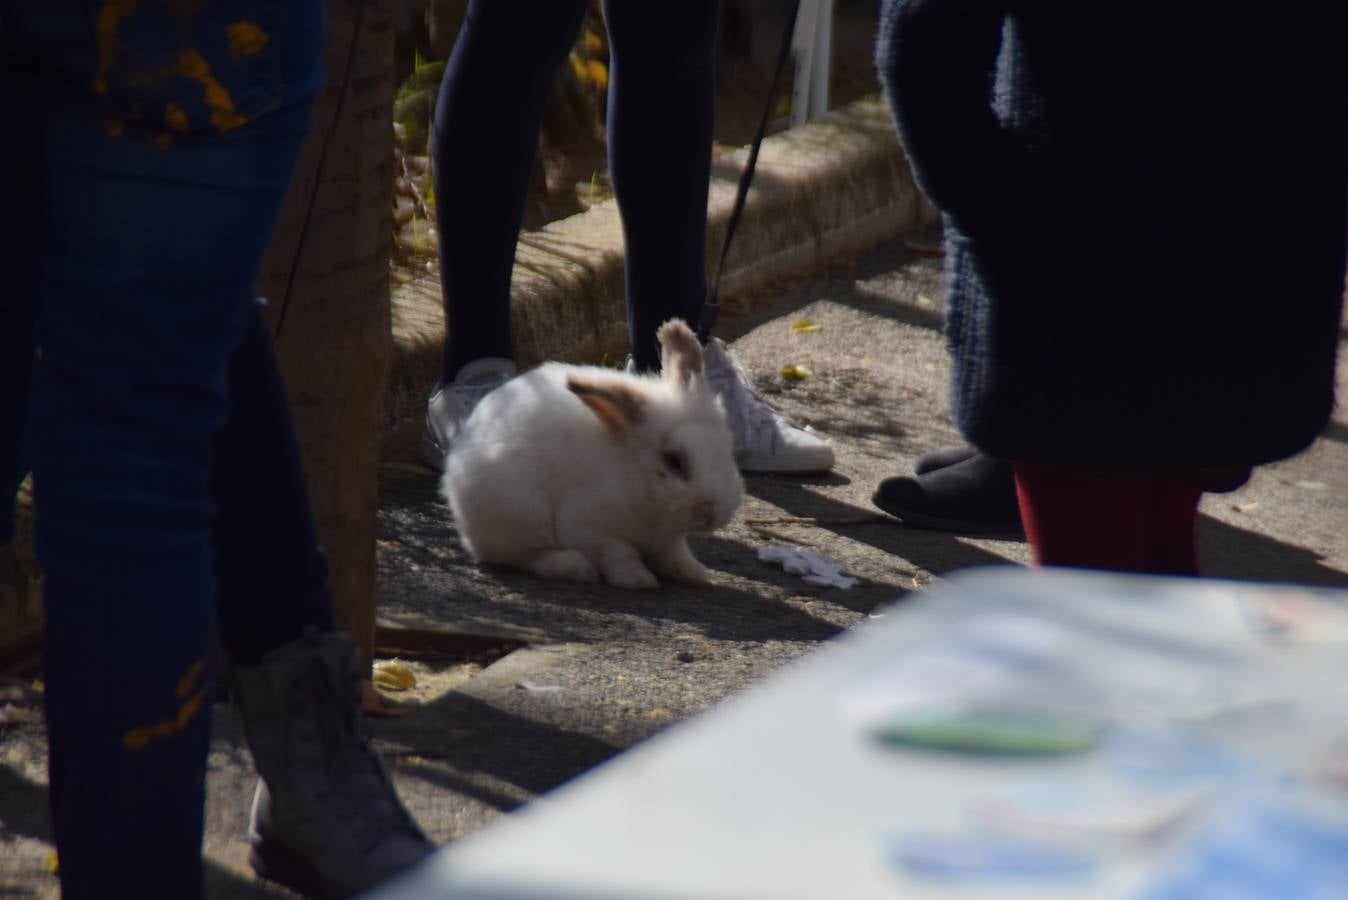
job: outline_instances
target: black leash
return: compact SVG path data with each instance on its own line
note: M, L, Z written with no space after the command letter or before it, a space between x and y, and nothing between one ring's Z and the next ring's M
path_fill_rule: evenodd
M744 208L748 192L755 170L760 148L770 120L775 93L790 54L799 7L799 0L793 0L790 11L775 71L770 86L762 117L752 144L746 166L738 185L736 198L727 224L725 238L719 262L706 299L700 312L697 331L700 341L705 344L709 341L719 312L719 286L732 240Z

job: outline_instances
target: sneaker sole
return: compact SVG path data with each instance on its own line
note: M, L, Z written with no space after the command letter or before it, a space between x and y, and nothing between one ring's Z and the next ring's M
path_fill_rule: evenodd
M445 472L445 459L448 451L443 449L427 435L423 434L420 453L421 459L424 464L440 473Z
M997 522L979 521L933 516L904 509L888 502L877 493L871 497L871 502L882 511L898 519L905 525L918 528L970 535L1001 535L1011 537L1024 537L1023 525L1019 520L1012 522Z

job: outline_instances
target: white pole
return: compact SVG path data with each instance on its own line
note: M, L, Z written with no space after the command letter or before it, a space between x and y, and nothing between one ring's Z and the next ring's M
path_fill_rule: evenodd
M802 125L807 121L823 115L828 109L833 13L833 0L801 0L792 41L792 48L795 65L790 121L793 128Z
M816 27L814 34L814 50L812 58L812 76L810 93L809 118L818 118L829 110L829 90L831 66L831 41L833 18L833 0L815 0L814 4L817 12Z
M800 0L792 41L792 51L795 64L795 71L791 101L790 127L800 127L809 119L815 55L819 0Z

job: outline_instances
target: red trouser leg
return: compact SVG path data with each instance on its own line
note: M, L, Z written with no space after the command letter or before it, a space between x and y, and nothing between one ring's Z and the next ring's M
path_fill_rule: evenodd
M1144 565L1145 496L1136 477L1103 474L1087 470L1018 462L1015 466L1017 491L1025 529L1035 565L1075 567L1142 572Z
M1196 555L1195 538L1196 519L1202 490L1184 480L1173 477L1152 477L1148 487L1144 551L1146 558L1146 571L1161 574L1196 576L1200 574Z
M1035 564L1126 571L1198 575L1194 544L1194 527L1200 491L1179 479L1142 474L1110 473L1084 469L1019 462L1015 464L1017 489L1023 520Z

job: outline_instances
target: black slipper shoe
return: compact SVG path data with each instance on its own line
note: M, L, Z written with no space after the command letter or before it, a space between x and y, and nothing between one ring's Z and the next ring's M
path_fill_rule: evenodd
M878 508L911 526L967 534L1023 534L1015 488L1014 470L1009 462L976 453L965 460L913 477L893 477L881 482L871 500Z
M914 466L914 473L918 476L962 462L978 454L977 448L969 445L956 446L958 447L945 448L924 454L918 458Z

